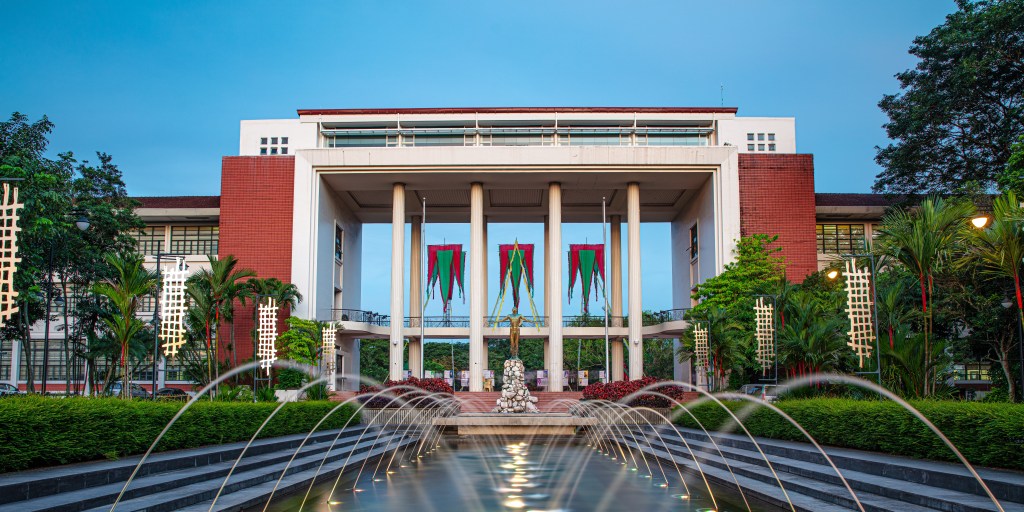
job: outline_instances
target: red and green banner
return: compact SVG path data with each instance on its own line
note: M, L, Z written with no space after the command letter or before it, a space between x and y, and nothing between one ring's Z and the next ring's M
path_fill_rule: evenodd
M578 276L580 280L582 296L582 307L584 316L589 314L589 298L592 289L596 298L598 289L597 285L604 286L604 244L570 244L569 258L570 280L568 291L569 298L571 302L575 282Z
M436 282L443 305L443 311L447 313L449 304L452 299L455 287L458 287L460 297L464 297L463 277L465 269L465 253L462 249L461 244L449 244L445 245L428 245L428 272L427 299L430 299Z
M520 301L519 289L521 281L521 277L525 275L528 293L532 295L534 288L533 267L533 260L534 248L533 244L520 244L516 243L510 244L499 244L500 272L500 294L504 296L506 283L506 276L509 276L512 290L513 306L518 308Z

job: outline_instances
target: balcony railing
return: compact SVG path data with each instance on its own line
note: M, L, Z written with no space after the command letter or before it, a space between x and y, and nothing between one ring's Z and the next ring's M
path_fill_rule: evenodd
M390 326L390 319L389 315L380 314L375 312L351 309L337 309L333 310L333 321L365 323L370 325L383 326Z
M678 309L672 309L655 312L649 315L644 315L643 322L643 326L651 326L673 321L681 321L685 320L685 315L689 310L689 308L682 308Z
M469 328L470 316L461 316L441 315L443 316L403 317L403 328L421 328L421 320L424 328ZM350 309L334 309L333 314L334 321L363 323L376 326L386 327L390 326L390 315L369 311ZM651 326L668 322L685 320L687 308L665 310L644 315L643 326ZM605 320L604 316L589 315L563 316L562 321L563 327L603 327ZM509 322L500 320L506 316L483 316L484 326L488 328L497 327L509 327ZM547 317L524 317L523 327L548 327L549 322ZM608 316L608 327L629 327L629 317L616 316Z

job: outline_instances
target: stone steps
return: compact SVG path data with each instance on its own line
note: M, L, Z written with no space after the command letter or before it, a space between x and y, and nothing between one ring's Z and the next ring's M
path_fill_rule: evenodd
M779 486L779 480L797 510L857 510L856 501L824 458L812 445L757 438L758 443L778 477L777 481L762 456L748 438L728 434L712 433L715 445L702 431L664 427L614 431L614 437L627 447L631 458L643 459L643 454L674 462L691 474L696 474L698 465L706 476L724 489L735 491L738 482L748 497L788 508L786 498ZM950 512L976 512L998 510L964 468L955 465L847 450L828 448L827 452L867 511L909 511L942 510ZM1007 511L1024 511L1021 494L1024 490L1024 474L982 469L982 474Z

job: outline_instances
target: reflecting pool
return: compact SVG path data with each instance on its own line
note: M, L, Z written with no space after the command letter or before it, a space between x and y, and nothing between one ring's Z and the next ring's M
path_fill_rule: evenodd
M538 439L520 440L495 438L448 438L417 460L412 450L397 453L393 461L370 462L363 467L357 482L355 473L345 474L336 485L334 477L317 480L302 510L331 511L478 511L501 510L545 511L733 511L746 510L741 501L731 501L716 490L713 501L699 475L687 475L684 484L674 465L658 465L652 458L634 460L628 452L604 453L577 440ZM268 511L299 511L305 491L274 499Z

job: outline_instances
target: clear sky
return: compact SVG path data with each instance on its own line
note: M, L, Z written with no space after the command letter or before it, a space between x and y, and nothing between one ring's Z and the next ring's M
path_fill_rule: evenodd
M218 195L220 156L237 154L239 120L295 117L296 108L513 106L738 106L740 116L795 116L799 152L815 154L817 190L867 192L877 171L874 147L886 143L878 101L899 87L892 75L915 64L906 51L914 37L928 32L956 8L952 0L776 1L522 1L274 2L268 1L88 2L0 0L4 23L0 37L0 116L19 110L34 119L46 113L56 125L51 148L94 160L96 150L112 153L133 195ZM644 284L656 288L667 261L645 246ZM663 293L645 293L645 307L668 308L668 286ZM368 242L390 242L379 226L367 229ZM363 295L365 306L385 310L387 301Z

